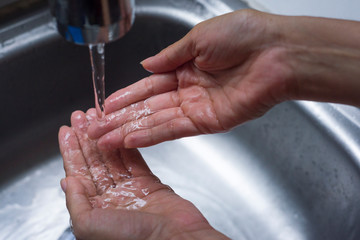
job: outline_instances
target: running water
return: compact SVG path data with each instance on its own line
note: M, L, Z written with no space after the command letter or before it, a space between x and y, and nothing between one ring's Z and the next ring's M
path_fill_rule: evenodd
M90 57L92 69L92 76L94 89L95 99L95 104L97 115L98 120L102 120L105 115L105 52L104 50L105 46L104 42L99 44L91 44L89 45Z

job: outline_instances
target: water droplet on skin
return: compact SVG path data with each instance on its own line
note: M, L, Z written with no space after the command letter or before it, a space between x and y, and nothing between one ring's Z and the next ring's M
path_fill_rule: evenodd
M146 188L141 190L144 195L147 196L149 194L149 190L150 189Z

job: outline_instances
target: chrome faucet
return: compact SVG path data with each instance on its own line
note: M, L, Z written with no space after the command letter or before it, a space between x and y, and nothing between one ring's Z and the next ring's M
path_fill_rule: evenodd
M67 40L75 44L86 45L103 43L107 43L118 39L125 35L130 29L134 21L134 16L135 0L49 0L51 12L56 20L58 32Z

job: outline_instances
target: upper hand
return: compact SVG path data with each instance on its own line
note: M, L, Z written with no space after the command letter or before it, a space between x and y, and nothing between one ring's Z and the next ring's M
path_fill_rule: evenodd
M277 36L273 28L267 27L267 21L276 19L266 18L262 14L252 11L240 11L214 18L199 24L194 28L182 39L164 50L155 56L142 61L144 68L156 74L142 80L111 95L106 101L106 120L99 122L94 122L89 128L89 136L94 139L99 138L98 145L101 149L113 149L117 147L142 147L152 145L164 141L194 135L226 131L237 125L246 121L260 116L271 107L287 98L284 93L287 89L286 79L291 71L283 63L282 48L268 43L276 41Z

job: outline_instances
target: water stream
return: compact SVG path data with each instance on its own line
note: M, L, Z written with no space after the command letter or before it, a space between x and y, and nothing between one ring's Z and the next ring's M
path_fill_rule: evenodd
M99 44L91 44L89 45L90 57L92 69L92 76L94 89L95 101L95 106L98 120L101 120L105 115L105 46L104 42Z

